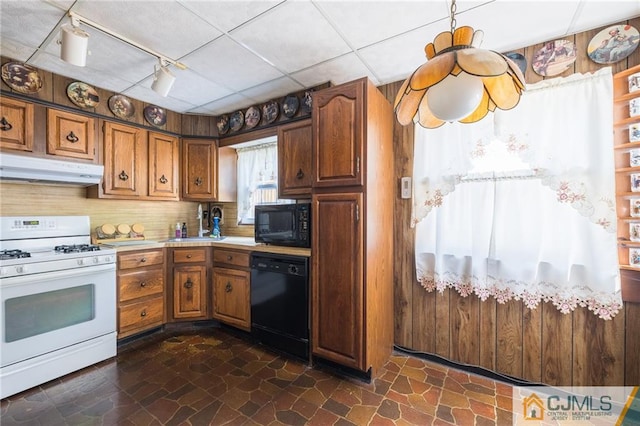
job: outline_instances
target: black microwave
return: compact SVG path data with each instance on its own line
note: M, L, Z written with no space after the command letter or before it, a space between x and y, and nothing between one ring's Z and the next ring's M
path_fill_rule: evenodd
M310 236L311 232L310 226L311 222L311 203L298 203L296 204L273 204L259 205L255 206L255 220L254 224L255 230L255 241L275 245L311 248Z

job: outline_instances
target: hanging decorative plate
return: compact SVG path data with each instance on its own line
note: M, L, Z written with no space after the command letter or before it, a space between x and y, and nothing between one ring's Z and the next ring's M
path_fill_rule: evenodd
M109 108L113 114L120 118L127 119L133 116L135 112L135 108L133 104L130 99L123 95L114 95L109 98L108 103Z
M527 63L526 58L521 54L516 52L513 52L505 54L505 56L513 61L519 68L523 74L524 75L526 71L527 67Z
M573 42L566 40L556 40L547 43L534 54L532 66L536 73L543 76L554 76L562 73L568 69L576 60L576 50Z
M309 91L305 91L303 98L302 107L302 111L305 113L311 113L312 107L312 94L313 90L307 90Z
M260 122L261 116L260 110L255 106L250 106L252 107L248 108L245 114L245 123L247 128L250 129L254 127Z
M284 115L289 118L293 117L296 113L299 107L299 101L296 95L288 95L283 102L282 107Z
M2 78L5 83L18 92L28 94L36 93L44 87L42 80L37 70L31 66L16 62L7 62L2 67Z
M166 114L165 110L157 106L153 105L148 105L143 109L144 116L147 122L156 127L163 127L166 123Z
M279 104L274 101L270 101L262 106L262 115L265 119L266 123L269 124L273 123L277 118L279 114Z
M592 38L588 45L587 52L590 59L595 62L601 64L613 64L627 57L637 48L640 37L638 30L631 25L619 24L607 28L601 31Z
M217 123L218 133L222 135L226 134L229 130L230 127L229 122L229 117L226 113L218 118Z
M71 82L67 88L67 95L71 102L82 108L95 108L99 103L99 97L97 91L91 86L82 82Z
M230 129L235 132L235 131L239 131L242 127L244 123L244 116L242 111L236 111L231 115L230 120Z

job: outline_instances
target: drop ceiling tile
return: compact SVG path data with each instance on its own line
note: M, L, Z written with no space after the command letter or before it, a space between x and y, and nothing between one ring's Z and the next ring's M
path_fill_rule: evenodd
M234 94L229 96L204 105L193 108L186 112L192 113L205 114L219 115L246 108L256 102L255 100L249 99L239 94Z
M319 7L339 29L354 48L358 49L386 39L418 28L426 24L444 19L449 21L449 7L446 2L388 1L327 1L317 3Z
M305 88L305 87L288 77L284 77L250 88L240 93L248 98L254 99L258 102L264 102L287 94L293 92L299 91Z
M38 50L34 47L28 46L8 38L0 38L0 51L3 57L4 56L21 62L25 62Z
M341 55L350 51L349 47L311 2L301 1L294 1L280 5L231 33L233 37L286 73L291 73Z
M170 93L173 98L179 99L194 105L198 105L210 102L212 100L222 98L233 93L233 91L225 87L219 85L201 76L190 70L182 70L171 67L171 72L175 75L176 79Z
M65 11L41 1L8 1L4 0L0 2L0 26L2 33L2 39L9 39L15 43L38 48L50 32L65 16Z
M292 74L292 77L301 83L306 87L313 87L325 83L329 81L335 85L343 83L367 76L371 79L374 84L379 84L378 80L358 57L355 53L350 53L322 63Z
M192 70L204 77L218 84L240 91L283 76L281 72L232 40L228 37L223 36L195 52L185 57L182 61Z
M150 76L139 84L128 89L122 93L127 96L177 112L183 112L195 107L193 103L188 102L172 97L172 92L170 91L168 97L162 97L151 89L152 78Z
M178 59L199 47L203 44L220 36L221 32L179 3L172 1L100 1L78 0L73 9L80 15L97 23L116 33L172 59Z
M640 16L640 1L584 1L577 17L570 29L570 33L576 33L588 30L594 28L603 27L609 25L614 25L625 21L629 18L622 19L622 17L629 17Z
M283 1L240 1L236 0L232 1L189 1L179 0L182 5L196 14L222 31L227 32L239 26L281 3Z

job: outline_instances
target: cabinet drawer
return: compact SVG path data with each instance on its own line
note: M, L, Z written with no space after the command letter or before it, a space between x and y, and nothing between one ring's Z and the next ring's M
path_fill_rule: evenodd
M162 268L156 268L148 269L146 268L140 271L126 273L118 275L119 287L119 301L122 302L141 297L149 296L155 294L163 293L164 287L164 274Z
M157 265L162 265L164 262L164 256L162 248L157 250L151 250L142 252L126 253L118 254L118 269L129 269Z
M206 262L206 248L191 248L187 249L173 249L173 263L187 263Z
M213 258L214 263L220 263L242 267L249 267L250 261L249 256L249 252L244 252L228 250L220 249L215 248Z
M125 305L119 307L119 332L122 333L135 329L142 329L153 326L162 324L164 317L164 297L161 295L150 299Z

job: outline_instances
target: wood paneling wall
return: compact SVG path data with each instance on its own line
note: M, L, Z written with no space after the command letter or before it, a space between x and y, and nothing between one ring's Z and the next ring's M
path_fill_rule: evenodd
M412 176L413 160L413 126L402 127L395 121L394 136L395 176L398 183L394 207L395 263L395 343L400 346L425 353L437 355L452 361L482 367L498 373L535 382L559 386L640 385L640 304L626 303L620 313L611 321L600 320L584 307L566 315L560 313L553 305L543 303L535 310L528 309L518 300L499 305L494 299L482 302L475 296L461 297L455 290L427 293L416 280L414 257L414 229L410 227L411 201L400 198L399 179L403 176ZM564 38L573 41L577 47L577 61L561 77L577 72L583 73L595 71L603 66L593 62L587 57L586 49L589 42L604 27ZM544 79L533 71L530 65L535 52L544 45L540 44L518 50L527 60L529 65L525 76L527 83L534 83ZM630 56L612 66L612 72L616 73L640 63L640 48ZM380 87L389 101L393 103L402 81ZM636 28L640 28L640 17L627 21Z

